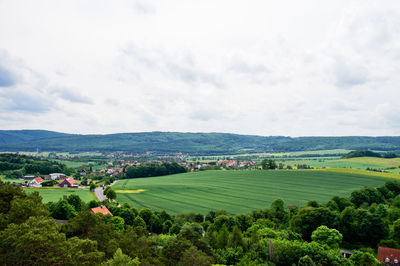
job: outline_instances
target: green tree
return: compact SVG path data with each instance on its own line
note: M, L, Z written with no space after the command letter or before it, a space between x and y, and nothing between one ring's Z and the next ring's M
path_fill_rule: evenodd
M307 255L305 256L304 256L299 259L298 266L315 266L315 264L311 258Z
M311 239L311 233L321 225L325 225L331 228L338 228L339 224L339 213L332 211L328 208L322 207L317 208L309 207L305 207L300 209L298 213L291 218L290 223L290 228L295 232L301 234L304 239L309 240Z
M334 249L338 249L343 237L342 236L339 231L335 229L331 229L326 226L322 225L323 226L320 226L312 233L311 238L312 240L317 242L321 244L325 244L329 246L330 248Z
M236 225L237 225L242 232L248 231L246 230L252 225L253 221L252 217L248 215L244 214L239 214L234 217Z
M115 191L110 188L110 190L109 188L105 194L108 199L112 201L112 200L116 199L117 195Z
M362 266L377 266L382 264L371 254L367 252L356 251L350 258L350 259L355 265Z
M198 250L196 247L193 246L188 249L184 251L181 258L179 262L179 265L203 266L207 266L212 264L214 260L213 259L213 258L208 256L204 253Z
M101 265L105 266L139 266L140 264L139 258L135 257L137 258L133 259L127 255L123 254L121 249L119 247L114 254L113 256L114 257Z
M59 229L54 219L50 218L36 217L30 217L26 222L18 225L13 223L3 231L0 232L0 261L6 265L56 265L60 264L67 265L79 265L100 264L105 254L96 250L96 242L92 241L75 238L66 239L66 236L58 231Z
M145 229L146 229L146 224L144 220L139 216L138 216L134 219L133 223L133 227L141 227Z
M124 227L124 219L118 216L112 216L109 222L110 226L111 224L111 229L115 232L119 232L123 231Z
M219 231L217 238L217 248L221 248L221 249L226 247L228 243L229 239L229 232L227 227L224 223Z
M50 212L52 217L56 219L67 220L68 220L76 216L78 214L77 213L73 206L70 204L65 200L59 200L58 202L50 206Z
M271 159L264 159L261 163L261 165L264 170L271 169L276 169L278 167L275 161Z
M77 212L83 211L82 210L84 206L84 203L78 195L76 195L72 194L67 197L67 202L72 205Z
M228 242L230 247L239 247L239 246L243 248L244 250L245 246L245 243L243 238L242 233L238 227L236 226L234 226L233 229L231 236L230 234L229 242Z

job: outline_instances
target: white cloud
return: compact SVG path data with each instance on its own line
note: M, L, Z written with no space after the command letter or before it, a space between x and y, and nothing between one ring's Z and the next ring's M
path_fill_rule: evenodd
M400 131L400 120L397 115L398 85L400 81L400 1L346 1L324 2L315 0L301 1L183 1L59 1L41 0L37 1L3 0L0 4L0 33L2 37L0 60L0 123L2 129L29 128L42 128L66 132L87 133L131 132L157 130L168 131L212 131L267 135L398 135Z

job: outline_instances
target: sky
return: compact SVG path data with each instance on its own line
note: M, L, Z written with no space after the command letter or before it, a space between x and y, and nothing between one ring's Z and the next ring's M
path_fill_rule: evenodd
M69 133L90 134L155 131L192 132L222 132L268 136L274 135L293 136L395 135L400 136L400 1L350 0L322 1L318 0L293 1L179 0L114 0L47 0L0 0L0 129L43 129Z

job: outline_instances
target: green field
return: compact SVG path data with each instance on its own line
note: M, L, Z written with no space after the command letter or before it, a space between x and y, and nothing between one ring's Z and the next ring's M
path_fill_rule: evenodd
M57 188L25 188L24 191L28 193L31 193L35 191L38 191L41 197L42 195L43 199L44 204L45 203L51 201L55 202L57 201L65 195L68 196L73 194L75 195L79 195L82 200L86 202L88 202L94 199L96 199L93 193L88 190L77 189Z
M347 159L333 158L326 158L328 157L320 158L316 158L312 157L310 158L296 158L291 160L287 159L282 161L283 163L288 165L301 164L306 164L315 167L320 168L324 167L339 168L353 168L366 170L364 169L369 168L380 169L390 167L400 167L400 158L394 158L390 159L373 157L359 157ZM399 171L393 171L396 173Z
M160 210L165 210L172 213L184 213L193 211L205 214L210 210L224 209L231 213L248 213L252 210L265 208L270 206L271 202L278 198L283 199L286 204L304 205L308 200L316 200L322 203L326 202L336 195L348 197L352 191L367 186L377 187L390 178L383 176L371 176L375 173L365 174L361 171L343 169L337 171L330 169L328 170L304 170L290 171L286 170L274 171L207 171L181 174L159 177L120 180L113 187L118 193L117 200L122 203L126 202L139 209L145 207ZM351 170L353 172L345 172Z

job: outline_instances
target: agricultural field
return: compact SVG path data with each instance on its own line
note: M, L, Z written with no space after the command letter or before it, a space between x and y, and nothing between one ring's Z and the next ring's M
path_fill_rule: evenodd
M369 172L352 169L328 169L326 170L279 170L263 171L259 170L247 171L206 171L149 178L127 179L118 181L113 187L117 194L117 200L121 203L126 202L139 209L144 207L176 213L198 212L204 214L211 210L217 210L222 209L227 210L229 214L247 213L255 209L262 209L269 206L275 199L280 198L284 200L286 204L304 205L310 200L316 200L322 203L326 202L334 196L349 196L352 191L367 186L378 186L391 178L399 176L393 174L377 175L373 172Z
M42 196L43 197L43 201L44 203L52 201L55 202L62 198L65 194L67 196L72 195L78 195L84 202L88 202L92 200L96 200L95 194L91 192L87 189L85 190L81 189L59 188L25 188L24 191L28 193L31 193L35 191L38 191L41 197Z
M300 164L306 164L318 168L326 167L337 168L353 168L365 170L366 168L370 168L379 169L390 167L400 167L400 158L394 158L390 159L373 157L360 157L345 159L340 159L339 157L333 158L324 157L322 158L316 158L312 157L310 158L295 158L292 160L285 159L281 160L276 160L284 163L289 165ZM396 173L399 171L393 171Z

